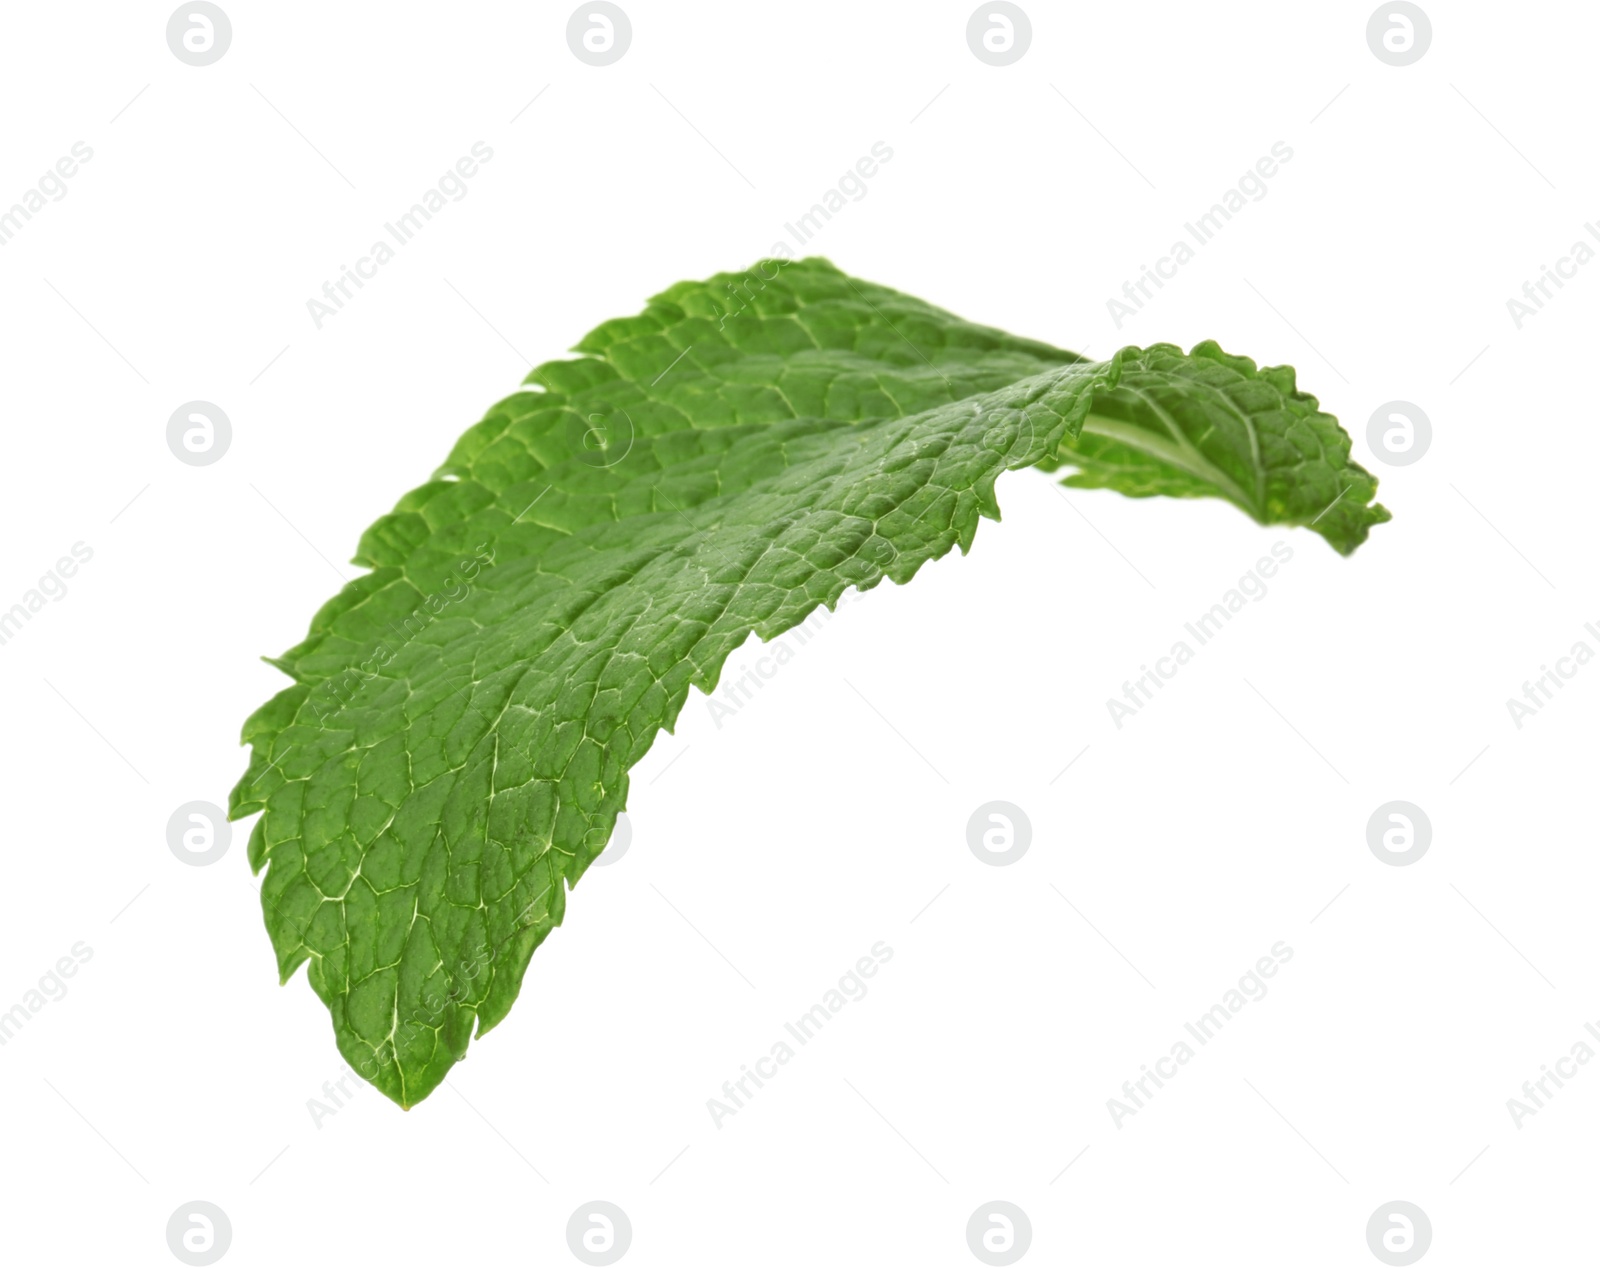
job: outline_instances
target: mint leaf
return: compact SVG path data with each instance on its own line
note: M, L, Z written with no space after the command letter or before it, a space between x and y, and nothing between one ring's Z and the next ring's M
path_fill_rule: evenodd
M260 811L248 848L282 979L309 961L308 980L331 1011L338 1048L355 1069L404 1107L418 1103L512 1006L533 951L564 918L567 892L604 847L628 795L628 771L675 721L691 687L713 691L723 662L753 632L770 640L853 587L908 581L925 562L971 546L980 517L998 518L995 478L1020 467L1074 468L1066 482L1133 495L1224 496L1263 523L1308 524L1346 554L1388 513L1371 503L1376 481L1348 459L1349 439L1283 369L1261 370L1206 343L1186 356L1169 345L1124 350L1102 363L974 324L816 261L765 261L750 272L671 287L637 316L604 323L580 343L580 358L543 364L460 439L442 468L364 533L355 562L371 568L318 611L305 640L272 662L295 680L244 724L252 758L229 803L234 819Z
M1070 486L1113 489L1130 496L1217 496L1229 500L1263 524L1309 525L1345 556L1365 540L1369 528L1390 518L1385 508L1370 505L1378 481L1349 459L1350 440L1334 418L1318 410L1316 398L1296 391L1294 371L1286 366L1259 370L1246 358L1228 356L1213 342L1205 342L1185 356L1170 344L1151 347L1110 390L1099 393L1078 435L1065 437L1056 454L1038 464L1049 471L1065 463L1078 469L1062 482Z

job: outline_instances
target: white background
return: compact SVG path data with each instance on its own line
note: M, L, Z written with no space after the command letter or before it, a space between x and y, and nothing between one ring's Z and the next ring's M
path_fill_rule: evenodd
M634 42L615 66L585 66L566 46L567 6L226 4L234 42L206 69L168 52L164 4L12 5L0 58L0 206L83 140L95 156L0 252L4 472L2 608L82 540L94 557L0 652L7 815L0 928L0 1011L81 941L94 957L0 1052L0 1199L9 1261L169 1265L167 1217L192 1198L220 1205L234 1229L226 1263L568 1263L567 1216L595 1197L620 1204L635 1230L627 1264L974 1264L963 1230L979 1203L1004 1198L1029 1213L1032 1263L1368 1264L1367 1217L1395 1198L1428 1212L1434 1263L1574 1262L1589 1250L1600 1071L1589 1066L1518 1129L1505 1103L1600 1020L1594 949L1593 719L1600 667L1588 667L1519 731L1504 704L1600 620L1592 569L1596 264L1517 330L1505 303L1599 219L1592 64L1600 17L1574 6L1429 3L1434 43L1415 66L1385 66L1366 45L1369 4L1031 5L1032 48L1010 68L985 66L966 47L967 3L627 3ZM1396 518L1346 561L1310 533L1259 528L1224 503L1138 502L1013 473L973 549L845 607L751 704L718 728L698 693L635 774L630 852L584 879L506 1022L410 1114L368 1087L316 1124L306 1104L342 1072L326 1012L300 976L280 990L244 853L247 823L215 866L187 867L167 849L166 821L182 802L222 802L244 765L239 723L286 680L256 657L288 648L340 582L360 531L440 462L457 435L541 361L675 281L747 266L878 140L895 156L811 246L847 270L1009 330L1080 350L1211 338L1267 364L1288 363L1348 428ZM1139 716L1116 729L1105 704L1280 539L1294 560ZM719 1130L705 1105L879 939L895 951L869 990ZM478 140L495 156L435 221L320 331L305 305ZM1105 304L1280 140L1295 156L1235 221L1119 332ZM1105 1105L1280 939L1295 951L1270 988L1120 1129ZM235 429L221 462L190 468L166 448L167 416L190 399L216 401ZM1034 841L1017 865L985 867L964 842L972 809L1001 798L1026 810ZM1424 808L1434 844L1415 866L1385 867L1366 846L1367 818L1393 798ZM1432 448L1406 468L1373 459L1367 416L1399 397L1433 419Z

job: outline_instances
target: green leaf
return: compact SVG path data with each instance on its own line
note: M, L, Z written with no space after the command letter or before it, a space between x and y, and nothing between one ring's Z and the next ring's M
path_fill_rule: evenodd
M404 1107L419 1102L512 1006L534 950L564 918L567 893L607 842L628 794L628 771L675 721L692 686L712 692L725 659L753 632L770 640L853 587L908 581L925 562L971 546L980 517L998 518L995 478L1020 467L1076 468L1066 483L1145 495L1224 496L1263 523L1308 524L1346 554L1388 513L1371 503L1376 481L1348 460L1349 439L1283 369L1261 370L1214 347L1126 349L1102 363L986 328L808 259L671 287L637 316L604 323L579 344L580 358L543 364L460 439L443 467L364 533L355 562L371 568L318 611L305 640L272 662L295 680L244 724L252 761L231 797L232 818L260 812L249 846L282 979L309 960L309 982L330 1009L339 1050L355 1069Z
M1263 524L1309 525L1346 556L1365 540L1369 527L1390 518L1384 507L1369 505L1376 492L1377 480L1349 460L1350 440L1332 416L1319 411L1315 398L1297 391L1292 368L1257 369L1249 359L1230 356L1209 340L1185 356L1168 344L1144 351L1139 369L1125 374L1115 387L1098 394L1079 434L1064 438L1056 454L1038 464L1050 471L1065 463L1078 469L1062 482L1075 487L1112 489L1130 496L1223 497Z

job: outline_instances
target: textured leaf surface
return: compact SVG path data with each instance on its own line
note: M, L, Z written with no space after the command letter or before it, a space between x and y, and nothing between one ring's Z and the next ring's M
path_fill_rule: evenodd
M416 1104L511 1006L535 948L564 917L567 891L604 847L628 795L628 771L675 720L691 687L712 691L724 661L753 632L769 640L853 587L908 581L924 562L971 545L980 517L998 518L995 478L1020 467L1076 468L1066 482L1138 495L1223 496L1264 523L1309 524L1346 554L1388 513L1371 503L1376 481L1348 461L1349 439L1283 369L1261 370L1214 347L1127 349L1102 363L977 325L809 259L672 287L637 316L605 323L579 345L580 358L545 364L463 436L440 471L365 532L355 561L371 569L317 612L306 640L273 662L295 680L245 723L252 762L231 797L233 818L261 811L249 845L282 978L309 960L309 982L330 1009L341 1054L400 1105Z

